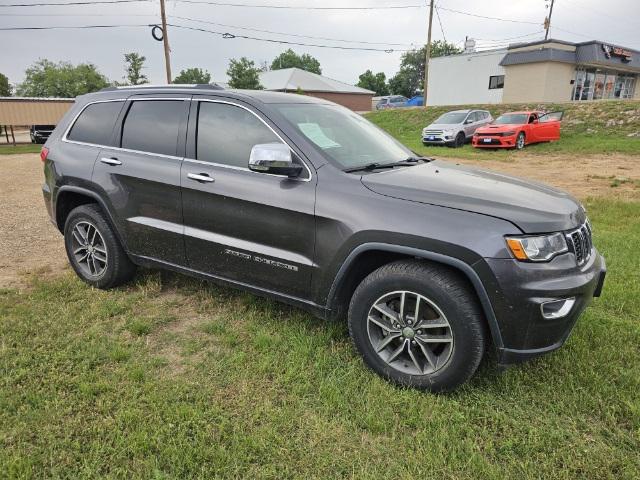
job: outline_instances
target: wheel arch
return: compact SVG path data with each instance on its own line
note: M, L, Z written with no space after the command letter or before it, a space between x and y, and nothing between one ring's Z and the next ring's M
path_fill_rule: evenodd
M352 250L340 267L336 275L329 292L326 307L330 317L335 319L344 314L344 305L345 297L348 297L347 304L360 281L370 273L381 266L396 260L407 258L423 259L433 263L444 265L456 271L469 281L479 300L495 347L499 349L503 348L503 343L498 322L488 295L480 277L470 265L457 258L442 254L410 247L379 243L365 243Z
M64 228L66 219L71 211L78 206L88 204L94 204L98 205L105 215L106 220L110 225L115 233L120 243L124 248L125 244L109 210L104 201L96 192L82 187L72 186L62 186L55 195L55 211L56 225L60 232L64 234Z

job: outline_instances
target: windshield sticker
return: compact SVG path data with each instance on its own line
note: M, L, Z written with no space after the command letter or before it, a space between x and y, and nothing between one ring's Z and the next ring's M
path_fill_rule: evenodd
M333 140L326 136L321 127L316 123L298 123L298 126L304 135L308 138L314 143L321 148L324 149L340 147L341 145L337 143Z

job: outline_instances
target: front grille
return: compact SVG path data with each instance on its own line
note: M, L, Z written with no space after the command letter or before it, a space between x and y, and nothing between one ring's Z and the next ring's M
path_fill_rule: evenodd
M443 132L443 130L425 130L424 132L423 130L423 135L441 135Z
M567 241L569 248L575 255L578 265L583 265L590 257L593 245L592 240L592 228L587 220L582 226L577 229L570 232L566 235Z

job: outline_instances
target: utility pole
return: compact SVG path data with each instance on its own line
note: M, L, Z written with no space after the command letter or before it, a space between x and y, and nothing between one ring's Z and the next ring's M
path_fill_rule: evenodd
M545 35L545 40L549 39L548 38L551 21L552 11L553 13L554 0L551 0L551 2L549 14L547 18L545 18L545 28L546 32Z
M429 18L428 25L428 34L426 47L425 66L424 78L423 99L423 106L426 107L427 105L427 92L428 80L429 64L431 48L432 25L434 6L435 0L430 0Z
M170 50L168 36L166 17L165 10L165 0L160 0L161 15L162 25L163 41L164 49L165 62L167 81L168 85L172 83L172 78L170 62Z

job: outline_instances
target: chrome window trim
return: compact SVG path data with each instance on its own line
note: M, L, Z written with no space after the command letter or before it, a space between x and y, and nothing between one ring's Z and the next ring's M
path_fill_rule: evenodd
M260 172L251 171L248 167L241 167L230 165L222 164L215 162L209 162L188 157L184 157L185 161L208 165L217 167L249 172L253 174L266 175L281 178L288 178L294 181L309 182L314 178L311 170L305 161L301 158L299 158L308 173L308 178L293 178L285 177L281 175L267 174ZM276 132L269 124L252 110L245 106L231 101L223 100L200 98L192 98L191 102L204 102L226 104L241 108L249 112L253 115L269 129L284 144L288 146L292 153L295 153L295 150L290 143L284 140L281 135ZM196 117L196 122L199 120Z

